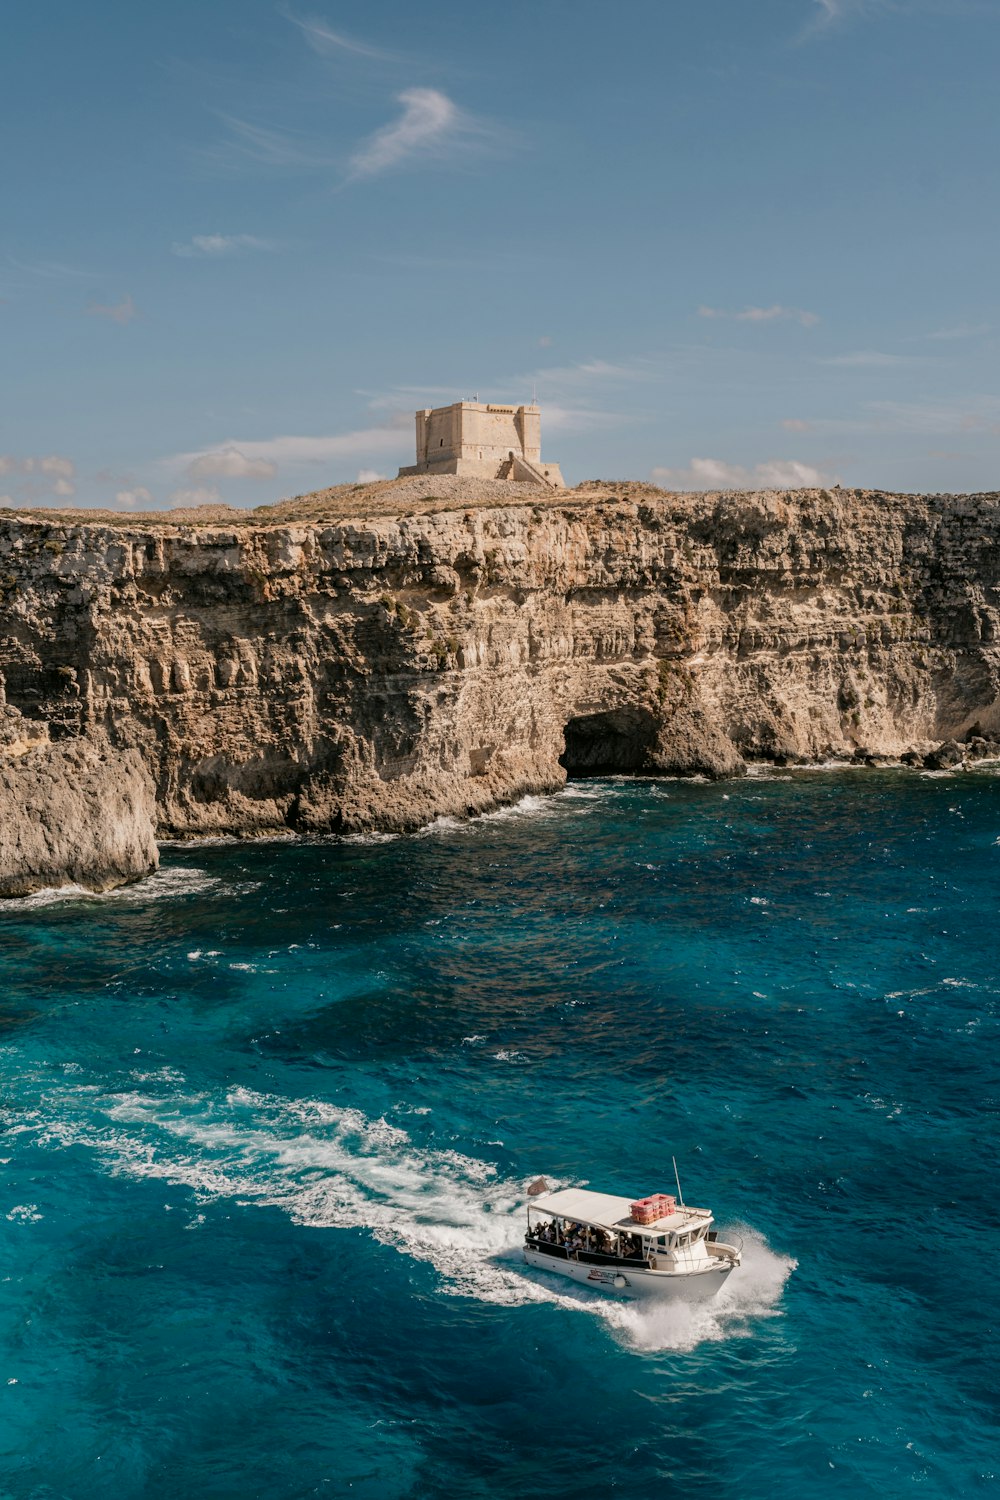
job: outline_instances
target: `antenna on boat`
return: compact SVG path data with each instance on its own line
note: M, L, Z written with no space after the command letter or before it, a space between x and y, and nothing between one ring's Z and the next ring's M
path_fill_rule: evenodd
M681 1206L685 1207L677 1166L676 1157L672 1155L672 1159L678 1195L678 1200Z

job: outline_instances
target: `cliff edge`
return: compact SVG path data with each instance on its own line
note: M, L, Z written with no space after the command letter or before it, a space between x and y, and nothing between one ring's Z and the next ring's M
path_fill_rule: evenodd
M738 775L749 760L919 759L945 740L990 739L1000 728L1000 495L903 496L848 490L675 495L636 483L595 483L557 494L494 480L486 487L439 475L327 492L252 511L98 518L89 513L0 513L0 667L9 700L29 720L50 726L59 746L100 734L114 751L139 758L155 785L158 829L168 835L412 828L440 814L473 814L587 771Z

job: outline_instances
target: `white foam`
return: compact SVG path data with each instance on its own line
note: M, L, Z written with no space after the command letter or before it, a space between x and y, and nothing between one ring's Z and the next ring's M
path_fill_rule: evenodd
M47 906L57 902L73 900L83 897L96 899L95 893L77 884L69 884L59 887L47 887L22 897L10 897L0 899L0 910L21 910Z
M786 1282L798 1263L794 1259L774 1253L759 1235L748 1229L743 1229L744 1244L742 1264L730 1275L721 1292L709 1302L698 1304L671 1302L652 1307L617 1303L608 1318L632 1347L646 1351L670 1349L687 1352L702 1343L749 1336L757 1319L780 1316L778 1304Z
M515 803L507 805L481 815L478 821L483 823L502 822L527 818L550 817L557 813L556 795L534 795L525 796Z
M667 1306L651 1309L615 1302L556 1278L527 1272L520 1257L525 1201L522 1183L500 1178L494 1164L451 1150L419 1147L400 1126L327 1101L278 1097L239 1087L216 1097L176 1090L166 1095L132 1091L102 1096L87 1085L51 1091L34 1126L42 1146L89 1148L113 1175L140 1180L159 1180L190 1189L198 1204L224 1199L281 1211L295 1223L312 1227L368 1231L375 1239L435 1268L445 1293L508 1306L542 1302L601 1316L621 1341L636 1350L689 1349L701 1342L746 1334L752 1319L772 1314L795 1262L774 1254L753 1231L746 1231L745 1262L708 1307ZM91 1121L74 1117L84 1099Z
M35 1204L15 1205L6 1215L7 1221L18 1223L31 1223L40 1221L43 1217Z
M161 869L142 879L104 892L96 892L76 884L42 889L26 897L0 899L0 909L29 909L83 899L95 902L145 901L180 897L220 888L225 884L218 878L191 867L172 867ZM232 890L257 889L257 883L228 888Z

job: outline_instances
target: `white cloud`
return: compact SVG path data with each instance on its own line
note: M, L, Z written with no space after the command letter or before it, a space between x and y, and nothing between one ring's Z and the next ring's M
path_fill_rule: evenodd
M117 492L115 496L114 507L125 510L143 509L155 506L155 500L152 494L146 487L137 486L130 489L124 489Z
M138 315L138 311L130 294L126 294L120 303L112 305L107 305L96 303L89 304L86 310L89 315L105 317L121 325L125 325Z
M182 468L193 478L230 477L270 478L280 469L295 469L330 463L344 459L366 459L377 453L401 454L412 448L412 413L401 413L388 424L338 434L314 436L285 435L257 441L231 441L200 453L179 454L164 461L168 468Z
M374 469L368 468L363 468L357 473L357 483L371 483L385 480L387 476Z
M771 460L755 465L752 469L711 458L693 458L686 469L654 468L651 477L658 483L680 490L822 487L837 483L836 477L824 473L815 467L793 460Z
M710 319L726 319L736 321L758 323L777 321L794 321L805 327L815 326L820 320L818 315L810 311L778 304L767 307L749 306L739 311L734 311L703 305L699 306L698 311L699 316Z
M485 128L462 111L441 91L429 88L411 88L396 96L404 108L401 117L377 131L355 152L350 161L350 176L354 179L369 177L390 169L409 159L435 157L439 158L458 148L474 144L478 138L481 144L489 133Z
M838 482L836 476L824 473L813 466L793 460L771 460L754 466L753 479L768 486L793 488L822 486Z
M53 476L62 481L71 480L75 474L75 465L70 459L56 455L51 455L37 459L37 466L41 473Z
M249 234L223 235L219 234L195 235L187 242L175 242L170 249L173 255L183 258L218 258L247 251L274 251L277 247L275 242Z
M781 422L781 426L788 431L800 432L809 430L810 426L809 422L802 419L793 419L785 419Z
M219 490L215 487L198 486L190 488L179 488L170 493L170 499L175 505L185 507L193 507L221 502L222 498Z
M75 465L71 459L61 455L23 456L0 454L0 474L15 474L26 476L25 480L19 487L19 497L26 500L36 499L48 492L62 498L68 498L75 494Z
M246 450L246 446L225 445L191 457L186 471L192 479L214 478L270 479L274 477L277 471L275 463L265 457L250 455Z

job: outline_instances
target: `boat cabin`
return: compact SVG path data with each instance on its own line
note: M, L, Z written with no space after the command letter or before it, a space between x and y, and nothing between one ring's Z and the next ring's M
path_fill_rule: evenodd
M568 1189L536 1197L529 1202L525 1248L561 1261L569 1259L589 1264L657 1269L658 1265L682 1268L709 1257L708 1245L716 1240L711 1211L679 1204L666 1216L651 1223L641 1223L632 1218L630 1199L581 1189Z

